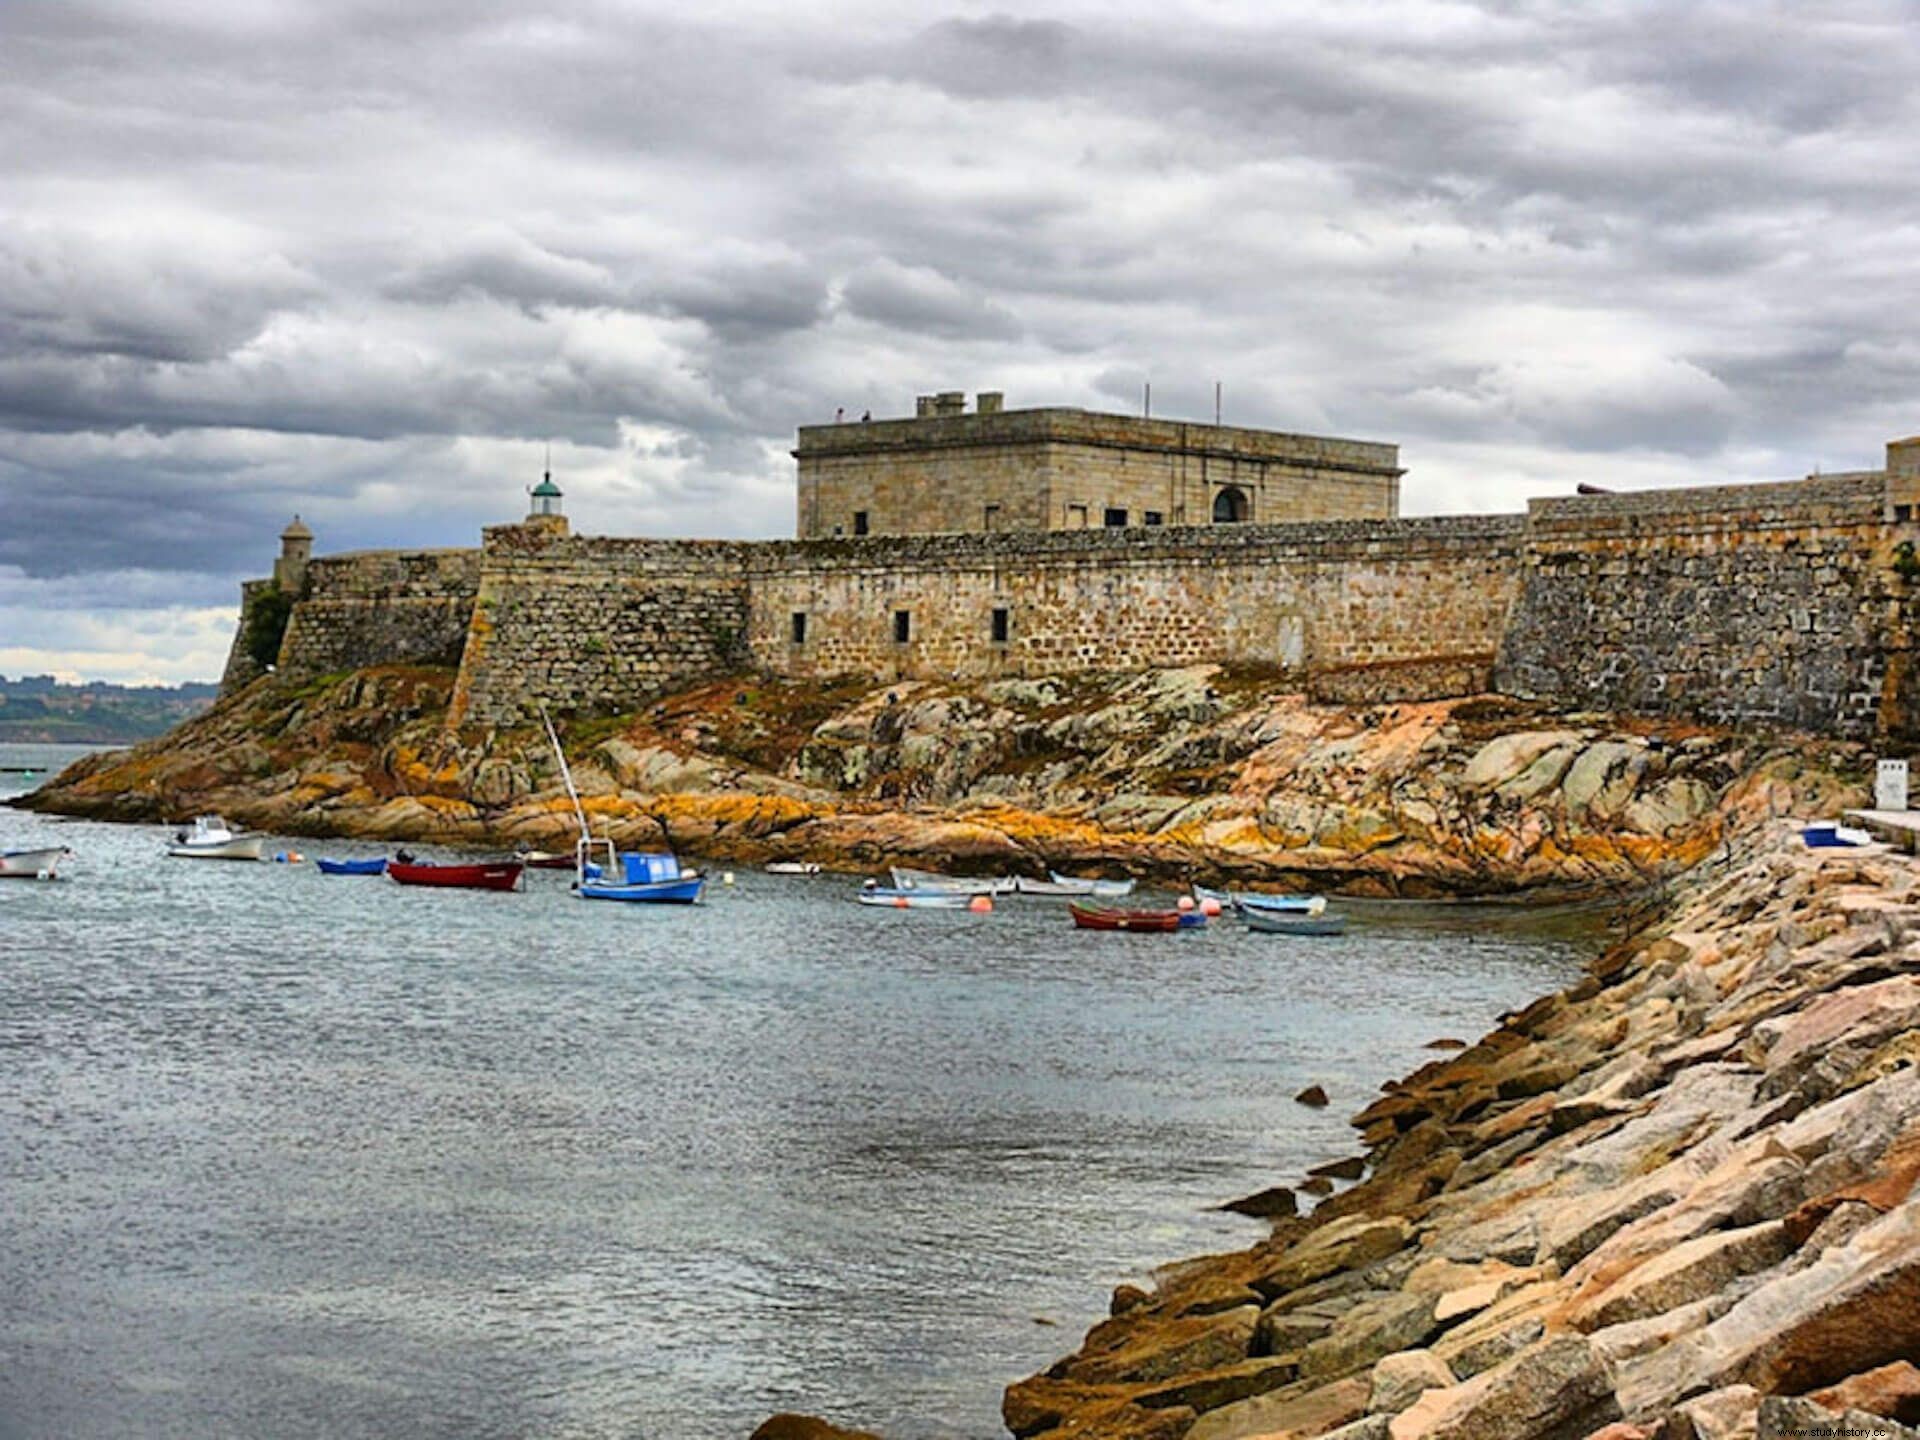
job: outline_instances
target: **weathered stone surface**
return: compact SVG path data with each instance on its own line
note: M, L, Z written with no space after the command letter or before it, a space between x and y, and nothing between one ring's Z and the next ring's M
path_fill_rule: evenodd
M1187 1440L1248 1440L1252 1437L1314 1436L1364 1417L1371 1386L1364 1374L1323 1385L1301 1385L1285 1391L1260 1396L1201 1415L1187 1435Z
M881 1440L872 1432L843 1428L814 1417L788 1413L781 1413L771 1417L755 1429L749 1440Z
M1677 1407L1670 1428L1676 1440L1755 1440L1761 1395L1750 1386L1737 1385L1720 1389L1687 1401Z
M1293 1357L1255 1357L1219 1367L1182 1373L1177 1378L1134 1393L1132 1399L1136 1405L1152 1409L1185 1408L1200 1414L1287 1386L1296 1377L1297 1367Z
M1285 1186L1274 1186L1220 1205L1221 1210L1257 1218L1271 1218L1291 1216L1298 1214L1298 1203L1294 1190Z
M1097 1384L1157 1382L1190 1371L1207 1370L1247 1358L1260 1312L1256 1306L1249 1305L1211 1315L1172 1319L1130 1332L1128 1340L1114 1349L1085 1359L1069 1367L1064 1378L1084 1383Z
M1779 1264L1795 1247L1782 1222L1774 1220L1736 1230L1711 1232L1678 1245L1628 1272L1620 1281L1590 1297L1574 1311L1573 1320L1579 1328L1590 1330L1648 1317L1700 1299L1725 1288L1734 1279Z
M1501 1364L1461 1384L1427 1392L1391 1424L1391 1440L1580 1440L1598 1427L1621 1416L1607 1373L1584 1338L1573 1336L1548 1337Z
M1375 1414L1397 1414L1411 1406L1426 1390L1455 1385L1456 1378L1446 1364L1429 1350L1413 1349L1384 1356L1374 1365L1371 1376L1372 1386L1368 1409Z
M1766 1392L1801 1392L1839 1381L1859 1370L1920 1354L1920 1206L1907 1205L1867 1225L1845 1245L1830 1247L1810 1265L1773 1274L1707 1327L1622 1368L1620 1378L1621 1400L1635 1413L1656 1408L1704 1386L1744 1383Z
M1271 1298L1344 1270L1357 1269L1405 1247L1412 1229L1404 1217L1390 1216L1378 1219L1351 1215L1313 1231L1289 1248L1269 1270L1251 1280L1252 1288Z
M1495 1367L1539 1340L1545 1332L1545 1321L1565 1304L1564 1287L1552 1282L1543 1282L1521 1288L1441 1335L1429 1346L1463 1380Z
M1299 1359L1303 1379L1332 1378L1368 1365L1385 1355L1419 1346L1434 1332L1434 1298L1427 1295L1400 1291L1355 1306L1339 1318L1328 1335L1309 1344Z
M1759 1432L1767 1440L1790 1437L1849 1436L1875 1440L1920 1440L1920 1431L1866 1412L1854 1410L1836 1412L1806 1397L1769 1395L1761 1399L1758 1415Z
M1807 1398L1829 1409L1837 1411L1856 1410L1910 1424L1920 1423L1920 1369L1904 1359L1850 1376L1836 1384L1811 1392Z

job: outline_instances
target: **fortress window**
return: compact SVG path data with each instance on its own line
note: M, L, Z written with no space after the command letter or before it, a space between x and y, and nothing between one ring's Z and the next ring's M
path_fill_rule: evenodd
M1002 506L998 504L987 504L984 508L983 522L985 531L992 532L997 530Z
M865 536L869 534L869 516L867 511L856 511L853 515L853 535L858 536Z
M807 634L807 614L803 612L792 612L790 618L790 640L793 645L800 646L806 644Z
M1005 644L1009 640L1009 609L996 606L991 612L991 639L994 644Z
M1088 527L1088 506L1081 504L1069 504L1066 508L1066 524L1068 529L1083 529Z
M909 643L911 636L911 619L909 610L895 610L893 614L893 638L895 643L900 644Z
M1247 494L1236 486L1226 486L1215 496L1212 509L1213 523L1240 523L1249 520L1250 504Z
M1104 523L1106 527L1113 528L1125 527L1128 522L1128 512L1125 508L1109 507L1104 511Z
M1143 513L1143 523L1147 526L1161 526L1164 522L1163 513L1159 511L1149 510Z

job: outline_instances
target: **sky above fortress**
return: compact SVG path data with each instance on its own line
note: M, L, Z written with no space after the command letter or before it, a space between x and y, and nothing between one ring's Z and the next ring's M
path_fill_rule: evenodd
M470 3L466 0L2 0L0 20L0 669L130 681L216 678L232 630L237 580L269 568L279 528L298 510L327 550L476 543L479 526L520 516L547 449L577 528L594 533L772 537L792 533L792 431L835 414L907 415L916 392L1002 389L1011 407L1062 404L1135 413L1150 379L1156 415L1209 419L1217 380L1228 422L1399 442L1411 513L1511 509L1584 480L1623 488L1878 467L1885 440L1920 429L1920 3L1287 3L1071 3L1036 5Z

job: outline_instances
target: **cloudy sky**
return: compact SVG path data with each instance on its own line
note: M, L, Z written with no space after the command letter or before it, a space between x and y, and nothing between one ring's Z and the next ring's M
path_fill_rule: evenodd
M1070 3L1037 5L491 3L445 0L0 0L0 672L166 681L218 675L239 577L264 573L291 512L312 523L322 549L475 543L480 525L520 515L548 445L577 527L591 532L763 536L790 533L793 427L848 413L907 414L918 391L1001 388L1010 403L1133 410L1150 378L1158 414L1208 416L1219 380L1229 421L1400 442L1410 511L1504 510L1583 479L1623 487L1878 466L1884 441L1920 426L1920 2L1544 3Z

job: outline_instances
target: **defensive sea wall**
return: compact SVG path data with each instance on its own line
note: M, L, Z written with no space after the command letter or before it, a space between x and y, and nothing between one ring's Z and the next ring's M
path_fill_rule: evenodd
M542 703L562 711L623 711L681 681L745 664L744 634L748 608L746 562L752 543L574 537L558 529L526 525L491 527L484 534L479 591L471 610L459 676L449 714L452 724L507 725L532 721Z
M1408 662L1446 662L1473 673L1465 688L1484 689L1517 583L1525 519L1517 515L1410 520L1120 529L778 544L755 547L748 558L749 648L755 663L784 675L873 674L891 678L1036 674L1144 668L1210 661L1252 663L1308 675L1370 666L1384 677Z
M543 702L561 711L623 711L701 675L748 668L796 678L859 674L901 679L1105 671L1206 662L1257 664L1295 676L1310 696L1353 704L1499 691L1575 708L1792 727L1861 740L1920 741L1920 675L1912 654L1920 571L1920 441L1889 445L1887 470L1792 482L1535 501L1525 515L737 542L571 537L562 523L493 527L479 551L385 552L310 560L279 656L280 670L297 676L403 659L460 661L453 723L496 726L527 722Z
M1717 723L1781 725L1859 738L1911 730L1912 587L1900 572L1894 547L1914 527L1890 521L1893 503L1887 474L1872 472L1775 484L1542 500L1529 506L1521 595L1502 643L1494 684L1501 690L1583 707L1692 717Z

